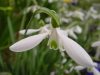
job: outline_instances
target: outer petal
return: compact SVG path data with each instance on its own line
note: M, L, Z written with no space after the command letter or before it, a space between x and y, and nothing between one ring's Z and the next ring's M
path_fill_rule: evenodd
M79 35L82 31L82 28L80 26L76 26L75 28L74 26L74 32L78 33Z
M77 37L73 31L71 29L69 32L69 36L75 38L73 39L77 39Z
M85 69L87 67L80 66L76 66L74 69L78 71Z
M71 39L67 37L64 35L59 31L58 33L61 40L62 40L63 44L64 47L67 53L74 61L82 66L86 67L90 67L94 66L94 64L92 60L88 54L86 52L81 46Z
M41 29L29 29L28 28L27 33L25 29L24 30L20 30L19 32L21 35L25 35L25 31L26 32L26 35L30 35L31 34L39 31Z
M47 38L45 37L49 34L47 33L42 33L44 34L40 34L32 36L29 37L17 42L11 46L10 45L10 50L16 52L20 52L28 50L33 48L39 44L44 38Z
M100 75L100 73L97 69L93 67L92 70L92 71L94 74L95 75Z
M100 41L97 41L93 43L92 46L93 47L95 47L100 46Z

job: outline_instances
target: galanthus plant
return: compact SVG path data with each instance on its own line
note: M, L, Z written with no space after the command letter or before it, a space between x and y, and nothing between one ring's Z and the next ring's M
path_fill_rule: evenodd
M45 26L41 28L40 28L37 30L35 31L40 31L40 33L32 36L30 36L17 42L11 46L10 45L10 50L16 52L21 52L29 50L35 47L40 44L43 40L47 38L49 39L48 44L48 45L50 48L51 49L59 50L58 49L61 51L64 51L78 64L85 67L93 69L95 71L97 71L95 67L95 65L91 58L85 50L84 48L83 48L77 43L67 36L63 30L61 29L59 25L60 25L60 21L58 16L57 15L53 10L50 10L46 8L41 7L43 8L39 8L36 12L36 13L40 13L42 12L47 14L51 16L52 20L51 18L51 24L49 26ZM26 34L30 32L31 32L33 31L29 31L27 28ZM22 31L21 33L23 33Z

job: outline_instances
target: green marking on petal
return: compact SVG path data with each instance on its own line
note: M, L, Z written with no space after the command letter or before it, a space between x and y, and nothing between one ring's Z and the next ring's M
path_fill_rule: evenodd
M57 50L58 48L57 42L55 40L51 40L50 43L50 48L53 49Z

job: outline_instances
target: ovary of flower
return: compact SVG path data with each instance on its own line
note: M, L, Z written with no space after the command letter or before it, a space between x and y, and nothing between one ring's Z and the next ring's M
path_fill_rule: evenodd
M92 46L93 47L97 47L96 53L95 56L96 59L100 59L100 41L97 41L93 43Z
M40 44L40 42L43 42L41 41L47 37L51 37L52 35L53 37L49 39L54 41L51 42L51 43L54 48L57 46L63 47L61 48L57 47L60 49L65 49L65 50L70 57L77 63L83 66L88 67L94 67L94 64L91 58L90 57L82 47L74 41L66 36L63 32L63 31L59 29L61 28L54 28L52 29L48 32L41 33L33 36L31 36L20 41L16 43L11 46L10 45L10 50L16 52L20 52L28 50L33 48ZM51 34L55 33L57 36L58 37L56 37L53 35ZM57 40L56 42L55 37Z

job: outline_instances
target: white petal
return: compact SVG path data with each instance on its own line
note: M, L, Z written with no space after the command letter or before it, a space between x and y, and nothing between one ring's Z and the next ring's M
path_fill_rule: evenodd
M77 37L73 31L71 29L68 34L70 35L68 36L75 38L73 39L77 39Z
M25 35L25 31L26 32L26 35L30 35L31 34L39 31L41 29L29 29L28 28L27 33L25 29L24 30L20 30L19 32L21 35Z
M59 32L59 37L62 39L63 45L67 53L74 61L82 66L86 67L90 67L95 65L94 64L92 60L88 54L86 52L81 46L71 39L67 37L61 33L60 32L59 30L58 34Z
M32 36L29 37L17 42L11 46L10 45L10 50L16 52L20 52L25 51L31 49L35 47L45 38L47 38L45 37L49 34L47 33L42 33L44 34L40 34Z
M100 41L97 41L93 43L92 46L93 47L95 47L100 46Z
M84 20L84 13L83 13L80 11L78 11L76 10L73 15L75 17L77 17L81 19L82 20Z
M80 66L76 66L74 69L78 71L85 69L87 67Z
M92 73L93 71L94 75L100 75L100 73L96 68L92 68Z
M48 3L53 3L54 0L48 0Z
M49 24L44 25L46 26L40 28L40 32L38 33L43 33L48 32L49 33L50 32L49 28Z
M40 14L36 14L34 17L37 19L40 19Z
M74 26L74 32L78 33L79 35L82 31L82 28L80 26L76 26L75 28Z
M65 18L61 18L61 22L63 22L67 23L71 22L71 19Z
M95 56L96 59L99 59L100 55L100 47L97 47L96 53Z

